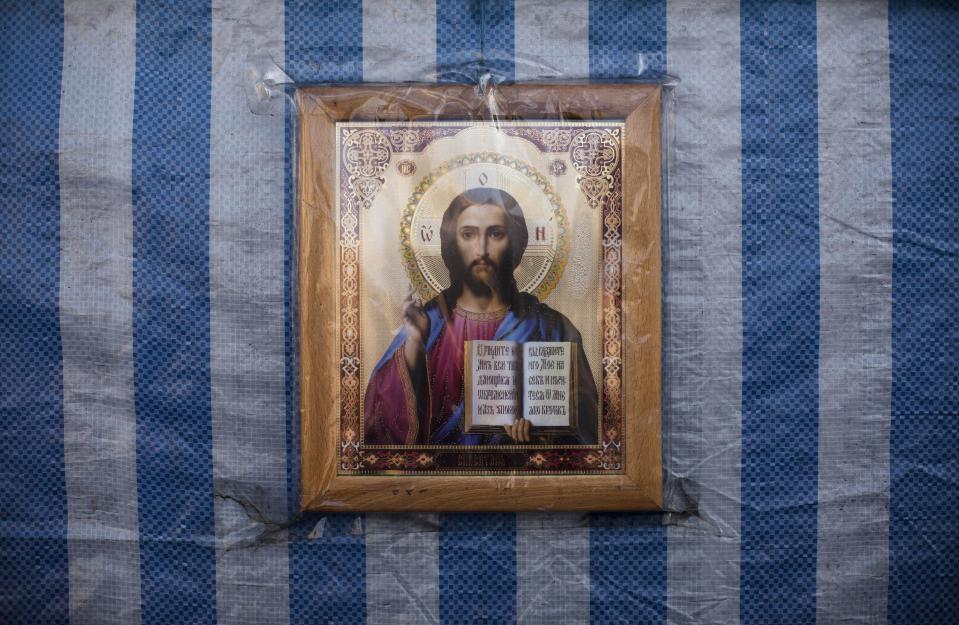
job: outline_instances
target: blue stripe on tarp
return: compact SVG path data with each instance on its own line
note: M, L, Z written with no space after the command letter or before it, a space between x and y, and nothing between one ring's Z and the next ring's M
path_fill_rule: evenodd
M482 63L484 67L488 68L505 80L513 80L515 71L514 54L514 36L515 23L514 4L512 0L486 0L480 3L482 9L481 16L482 38Z
M354 82L362 80L363 61L362 0L286 0L285 7L286 55L285 72L299 85L313 83L344 82Z
M516 623L516 514L473 514L441 514L438 554L439 584L439 610L441 623ZM477 78L477 68L489 68L500 79L512 79L514 74L513 49L514 17L512 1L438 0L436 8L436 62L440 81L468 82Z
M299 344L296 288L297 272L295 264L297 255L296 228L297 221L293 177L293 166L291 162L294 129L290 122L292 112L289 103L285 103L286 110L284 187L284 331L285 405L287 428L287 497L288 517L293 518L300 509L300 488L299 484L300 466L300 392L298 348Z
M589 565L591 622L605 624L662 623L666 620L667 561L667 534L659 515L636 513L604 513L590 515L590 542ZM594 0L589 7L589 59L590 77L594 79L635 77L647 71L664 71L666 64L667 40L666 1L660 0L640 3L623 0L601 3Z
M143 623L216 623L216 612L210 388L209 275L208 239L211 42L211 8L201 0L170 2L142 0L138 3L133 162L133 291L134 387L137 424L137 466Z
M510 80L514 78L514 6L511 0L436 0L436 61L439 82L469 82L477 78L476 69L480 67L490 69L499 79Z
M287 99L284 103L285 122L284 137L285 149L284 186L284 328L285 395L287 426L287 496L288 512L291 520L300 509L299 460L300 430L299 385L297 311L297 269L296 265L297 249L297 207L295 203L295 165L291 160L294 155L295 109ZM301 3L287 0L284 7L284 56L283 67L287 73L291 72L295 53L290 44L290 36L293 31L293 18L298 15L295 9L301 9ZM301 56L298 62L302 68L304 62Z
M0 482L0 621L7 623L67 623L68 595L67 513L64 475L62 369L59 317L59 181L58 148L63 22L61 2L23 3L3 10L0 22L4 36L0 42L0 76L6 86L0 96L0 136L3 157L0 161L0 455L3 466Z
M894 237L893 298L893 381L891 451L891 521L888 611L890 624L916 625L959 622L959 404L959 44L959 6L951 2L926 3L896 2L890 3L891 103Z
M516 622L516 515L511 513L449 513L440 515L439 553L440 623L447 625L460 624L493 623L505 625Z
M742 176L743 314L741 618L743 623L815 623L818 472L819 271L816 5L813 1L770 3L760 0L748 0L742 3Z
M667 535L659 515L632 513L601 513L590 516L590 610L592 623L616 625L665 623L666 615L666 593Z
M362 514L331 515L305 514L289 530L289 618L291 625L321 623L366 624L365 545ZM319 82L356 82L362 80L362 2L358 0L342 2L307 2L303 0L287 0L285 7L285 44L286 70L298 83ZM288 432L290 453L290 503L299 506L299 470L297 457L299 424L299 409L296 328L296 297L293 273L287 270L286 309ZM286 267L292 269L296 252L296 206L294 201L292 152L288 149L286 167ZM293 127L287 122L287 146L291 146Z
M637 2L633 0L617 0L603 3L593 0L589 7L589 69L591 78L626 78L666 71L666 0L654 0L646 2Z
M326 515L306 513L290 531L290 619L290 625L312 625L318 623L334 623L338 625L362 625L366 623L366 598L364 516L354 514L334 514Z

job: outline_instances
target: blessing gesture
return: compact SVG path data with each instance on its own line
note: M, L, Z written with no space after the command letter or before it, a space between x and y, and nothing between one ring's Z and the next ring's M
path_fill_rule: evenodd
M430 331L430 320L423 307L416 303L413 298L414 291L411 287L403 302L403 312L404 326L407 336L404 348L404 354L407 366L411 373L415 371L423 356L425 349L425 343Z

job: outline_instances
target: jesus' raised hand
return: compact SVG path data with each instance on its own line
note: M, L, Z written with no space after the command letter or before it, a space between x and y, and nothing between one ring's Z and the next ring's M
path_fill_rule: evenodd
M404 327L406 334L406 339L404 347L404 353L407 366L412 374L417 368L423 355L426 338L429 336L430 324L429 318L422 306L418 305L413 298L413 289L411 288L403 302L403 311Z

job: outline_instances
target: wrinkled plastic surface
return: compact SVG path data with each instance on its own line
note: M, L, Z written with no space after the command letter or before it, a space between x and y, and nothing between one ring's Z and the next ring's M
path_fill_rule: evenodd
M3 191L0 195L0 450L0 620L12 623L465 623L492 622L634 623L947 623L959 620L959 468L957 462L959 261L956 163L959 15L950 3L870 2L478 2L376 3L234 2L215 6L191 0L163 6L149 2L36 2L4 10L4 91L0 98ZM507 80L635 79L649 70L677 75L668 232L669 413L677 514L297 515L296 370L290 284L293 230L289 130L269 91L289 83L430 80L475 83L479 67ZM265 56L283 73L255 69Z

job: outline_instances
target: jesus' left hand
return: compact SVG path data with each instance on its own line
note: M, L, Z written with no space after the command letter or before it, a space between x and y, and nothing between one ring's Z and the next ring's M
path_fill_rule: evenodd
M513 422L513 424L504 426L507 435L515 441L519 443L527 443L531 442L530 433L530 421L523 418L519 418Z

